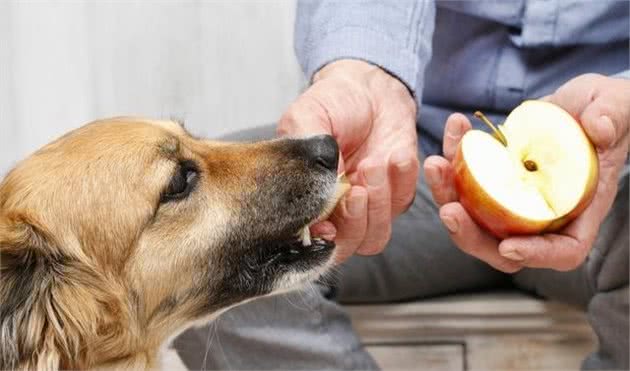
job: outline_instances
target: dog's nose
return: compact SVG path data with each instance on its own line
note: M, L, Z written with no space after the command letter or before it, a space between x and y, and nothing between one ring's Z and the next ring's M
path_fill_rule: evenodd
M310 160L326 169L336 171L337 169L339 157L339 152L337 143L333 137L329 135L317 135L319 136L314 136L307 139L305 144L308 150L309 158Z

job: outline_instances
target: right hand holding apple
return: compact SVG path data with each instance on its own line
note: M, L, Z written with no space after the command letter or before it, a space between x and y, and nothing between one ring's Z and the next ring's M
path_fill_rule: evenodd
M580 215L569 215L577 218L556 232L537 235L511 237L495 229L493 234L487 232L490 228L480 228L474 220L480 220L479 215L472 217L461 204L455 180L462 175L457 175L452 161L457 154L459 142L471 126L467 118L460 114L452 114L447 121L444 139L444 157L434 156L427 158L424 165L426 176L435 200L440 206L440 216L458 247L502 271L512 273L524 267L570 270L579 266L588 254L597 234L600 225L611 206L616 194L618 175L628 155L628 130L630 119L630 81L590 74L580 76L566 83L553 94L542 99L560 106L581 123L584 130L595 146L598 162L598 176L587 170L589 161L585 161L576 171L570 171L563 176L575 176L578 183L586 179L597 179L596 186L589 186L587 181L581 189L577 189L579 198L575 208ZM521 232L536 232L537 224L527 220L517 225L516 232L524 226L532 228ZM595 190L589 205L589 187ZM563 197L564 191L553 197ZM575 148L575 150L588 155L585 151Z

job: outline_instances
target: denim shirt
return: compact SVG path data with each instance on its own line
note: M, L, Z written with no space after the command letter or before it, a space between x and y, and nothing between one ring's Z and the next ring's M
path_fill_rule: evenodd
M459 1L399 0L382 1L336 0L324 1L302 0L297 5L295 47L298 59L308 79L327 63L343 58L361 59L380 66L404 82L414 92L418 108L418 122L421 142L425 153L439 153L445 118L454 111L469 113L479 108L500 123L504 115L525 99L539 97L551 93L563 83L575 76L590 72L612 75L629 71L630 2L623 0L493 0ZM483 127L473 120L474 126Z

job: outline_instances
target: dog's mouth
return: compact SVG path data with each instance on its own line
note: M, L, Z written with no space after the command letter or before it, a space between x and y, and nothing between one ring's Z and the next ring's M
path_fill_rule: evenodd
M333 241L329 241L319 237L312 237L310 229L311 226L328 218L335 208L338 203L349 190L351 186L344 173L338 175L333 195L328 199L323 209L319 215L301 228L297 235L298 238L304 247L309 247L313 249L324 248L333 248L335 245Z
M351 187L345 176L339 175L332 186L328 196L324 200L319 212L302 226L285 232L281 232L279 237L272 240L262 240L253 247L252 262L244 265L249 267L260 267L256 270L263 273L268 277L284 277L276 287L288 288L306 280L310 280L321 273L330 262L333 251L336 245L334 241L318 237L311 236L310 227L315 224L325 220L333 211L337 204ZM286 276L287 273L293 274Z
M270 235L239 242L245 247L241 254L229 254L232 264L226 265L233 268L223 281L230 290L241 293L246 298L272 293L278 293L295 288L306 282L315 280L324 273L333 263L335 245L334 241L318 237L311 236L310 228L313 224L323 221L328 218L345 194L352 187L343 175L338 176L336 181L334 175L328 177L325 184L319 187L326 187L326 195L317 194L313 192L321 190L317 188L309 195L314 196L312 202L318 205L318 209L309 209L310 214L298 222Z

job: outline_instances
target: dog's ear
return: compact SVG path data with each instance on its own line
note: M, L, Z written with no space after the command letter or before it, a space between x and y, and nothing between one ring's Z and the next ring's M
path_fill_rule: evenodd
M121 334L130 315L126 309L119 285L95 268L79 247L63 247L44 226L34 218L21 214L4 214L0 213L0 369L86 369L98 358L122 356L127 348L115 345L122 338Z
M76 327L75 321L67 316L68 310L61 288L65 285L64 279L70 260L39 224L23 215L0 215L0 369L31 368L59 369L67 365L68 357L77 356L82 342L79 334L72 330Z

